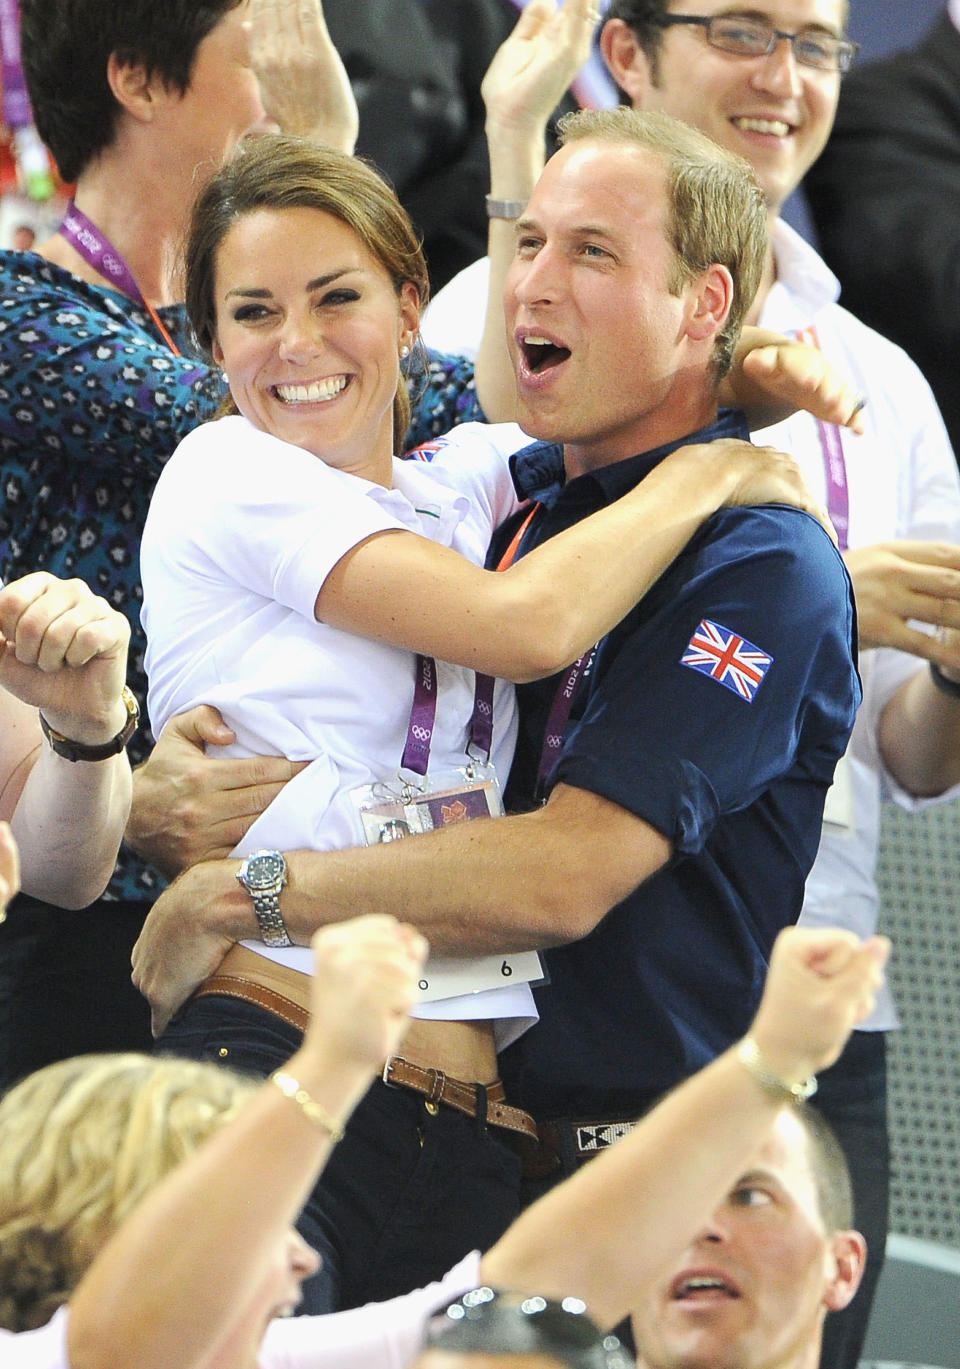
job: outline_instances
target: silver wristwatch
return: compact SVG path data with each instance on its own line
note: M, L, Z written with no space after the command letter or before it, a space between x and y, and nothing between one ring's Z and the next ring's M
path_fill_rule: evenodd
M285 948L293 945L282 916L279 905L280 892L287 882L287 868L285 858L280 851L263 849L256 851L245 857L235 876L251 896L255 914L264 944L272 948Z

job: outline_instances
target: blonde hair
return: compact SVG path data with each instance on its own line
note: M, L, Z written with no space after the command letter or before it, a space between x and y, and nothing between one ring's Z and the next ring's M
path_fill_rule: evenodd
M99 1249L125 1217L155 1185L241 1107L256 1089L256 1082L211 1064L131 1054L79 1056L39 1070L11 1090L0 1103L0 1326L19 1331L43 1325L69 1296Z
M742 158L720 147L702 133L660 111L638 111L623 107L615 109L587 110L563 116L558 125L562 146L584 139L639 146L658 156L663 163L670 202L667 234L675 255L675 271L668 288L678 296L686 284L717 263L729 269L733 282L733 299L728 316L714 343L714 369L718 381L728 372L743 322L759 286L768 243L766 205L753 168Z

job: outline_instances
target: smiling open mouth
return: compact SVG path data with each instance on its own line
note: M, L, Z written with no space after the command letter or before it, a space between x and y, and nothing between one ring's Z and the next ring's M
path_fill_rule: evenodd
M773 118L747 117L740 117L733 120L735 126L743 131L775 136L780 138L787 137L791 132L791 126L784 121Z
M303 385L286 384L273 386L274 393L281 402L289 404L314 403L327 401L334 398L346 388L349 378L344 374Z
M734 1288L719 1277L713 1276L693 1276L680 1283L676 1289L674 1295L675 1299L681 1301L693 1298L699 1295L719 1295L730 1298L736 1298L740 1295Z
M560 346L545 338L538 335L529 335L521 340L520 345L529 371L534 374L539 374L565 361L571 354L568 348Z

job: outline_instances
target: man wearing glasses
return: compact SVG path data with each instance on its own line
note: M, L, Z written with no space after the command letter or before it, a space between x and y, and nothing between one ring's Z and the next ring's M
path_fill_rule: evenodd
M780 219L780 209L821 153L833 125L842 75L853 62L857 47L846 38L847 0L760 0L743 7L715 0L613 0L600 39L605 60L626 98L637 108L661 109L694 125L753 165L765 194L772 240L766 270L749 320L817 342L867 399L867 431L859 439L800 415L756 437L788 451L800 461L811 487L831 510L858 604L864 700L852 739L827 804L821 849L809 879L801 922L822 923L836 917L864 936L875 930L878 898L874 875L882 796L909 808L931 798L953 798L960 771L960 523L960 495L951 448L928 385L907 356L836 304L840 286L817 254ZM898 1022L888 995L822 1081L819 1101L842 1139L853 1171L858 1225L869 1241L869 1276L849 1311L829 1320L823 1364L837 1367L856 1365L882 1257L886 1229L887 1177L885 1032Z

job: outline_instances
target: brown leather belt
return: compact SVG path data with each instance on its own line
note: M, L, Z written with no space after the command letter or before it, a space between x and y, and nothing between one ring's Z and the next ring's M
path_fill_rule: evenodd
M206 979L195 992L196 997L215 995L237 998L254 1004L272 1013L302 1033L306 1031L310 1014L296 1002L275 990L244 976L219 974Z
M502 1082L498 1080L486 1086L481 1086L456 1079L439 1070L424 1067L394 1055L385 1066L381 1077L385 1084L404 1088L424 1096L429 1103L445 1105L473 1117L479 1116L482 1104L480 1088L486 1093L486 1120L488 1124L529 1137L533 1140L537 1140L537 1128L533 1118L527 1112L504 1103L505 1091Z
M440 1070L424 1067L395 1055L384 1066L382 1077L385 1084L406 1089L423 1096L429 1104L443 1104L475 1118L481 1113L482 1101L478 1085L457 1079ZM310 1015L303 1006L278 990L244 974L221 973L207 978L195 992L196 997L212 995L231 997L252 1003L273 1014L302 1033L306 1031ZM503 1084L498 1080L485 1086L487 1124L536 1140L538 1134L535 1120L525 1111L507 1104Z

